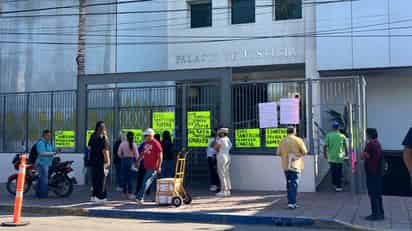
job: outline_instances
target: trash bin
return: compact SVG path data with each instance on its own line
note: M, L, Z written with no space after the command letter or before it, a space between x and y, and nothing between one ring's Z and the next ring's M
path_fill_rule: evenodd
M404 164L402 154L402 152L384 152L385 162L385 173L383 177L383 195L394 196L412 196L411 183L410 176L408 170Z

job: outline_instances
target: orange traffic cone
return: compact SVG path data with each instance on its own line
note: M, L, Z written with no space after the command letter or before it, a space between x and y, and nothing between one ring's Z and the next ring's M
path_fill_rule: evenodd
M7 226L11 227L24 226L30 224L27 222L21 222L21 214L23 202L24 186L25 182L26 168L26 162L27 156L24 152L21 157L19 168L17 183L15 199L14 211L13 218L13 222L8 222L2 223L2 226Z

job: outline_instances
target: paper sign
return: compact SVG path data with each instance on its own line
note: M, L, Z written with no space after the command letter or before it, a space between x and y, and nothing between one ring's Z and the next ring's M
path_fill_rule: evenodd
M298 98L283 98L281 99L280 100L280 123L283 124L293 124L295 125L300 123L299 109L299 105L300 101Z
M122 133L123 131L124 135L127 135L128 132L132 132L134 135L134 141L138 146L141 142L142 144L142 133L143 133L141 129L122 129Z
M211 134L211 129L210 112L208 111L199 111L197 112L188 112L187 122L188 134L188 147L207 147L208 145Z
M160 134L162 135L164 131L169 131L172 136L173 136L175 127L175 113L173 112L154 112L152 116L152 126L156 133Z
M279 147L279 144L282 139L287 136L287 129L285 128L269 128L265 130L266 147L271 148L275 148Z
M70 130L61 130L59 131L55 131L54 135L55 137L54 141L55 143L55 147L58 148L75 148L75 132Z
M277 103L273 102L269 103L260 103L259 106L259 124L260 128L271 128L278 127L277 107Z
M86 133L86 145L88 145L92 135L93 135L94 131L95 130L87 130Z
M261 143L260 136L260 130L261 129L258 128L254 129L236 129L235 132L235 143L236 148L259 148Z

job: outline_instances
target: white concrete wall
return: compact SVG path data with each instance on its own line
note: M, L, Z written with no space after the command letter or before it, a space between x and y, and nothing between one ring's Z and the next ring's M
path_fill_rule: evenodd
M286 191L286 183L284 173L281 167L281 160L279 156L249 155L231 155L232 159L231 171L232 187L233 189L242 190L271 191ZM315 175L315 162L314 160L315 156L305 156L305 168L299 179L299 192L316 192Z
M402 150L402 145L401 144L407 131L412 125L412 74L395 74L400 72L397 72L380 75L368 75L367 80L367 123L368 127L373 127L378 129L380 140L385 150Z
M16 173L12 164L12 160L15 155L15 153L0 153L0 183L6 183L9 176L15 173ZM83 185L85 183L84 180L84 176L82 172L83 170L83 154L77 154L75 153L65 154L60 154L60 155L63 161L73 160L74 162L72 168L73 166L74 171L74 175L76 178L79 185Z

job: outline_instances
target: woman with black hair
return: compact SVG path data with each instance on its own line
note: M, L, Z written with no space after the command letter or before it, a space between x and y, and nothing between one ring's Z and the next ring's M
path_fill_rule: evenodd
M368 193L370 199L372 214L364 219L368 220L375 221L384 219L384 213L382 197L382 178L384 169L384 162L381 145L378 139L378 135L377 130L369 127L366 131L367 139L367 143L364 151L361 157L365 162L365 168L367 185Z
M109 139L107 133L106 127L103 121L96 122L95 130L90 139L88 145L90 151L90 155L88 157L89 161L88 162L91 167L92 173L92 186L93 188L91 200L93 202L103 202L107 201L106 196L107 198L106 185L105 185L107 174L108 176L108 170L110 166L110 162Z
M136 162L139 156L138 148L136 144L134 142L134 133L132 132L128 132L126 136L126 141L124 141L120 144L119 149L117 154L121 160L121 167L122 185L124 196L131 200L132 200L136 199L132 193L132 187L133 175L132 171L133 163Z
M169 131L164 131L162 135L162 139L161 143L163 150L163 162L162 173L162 177L166 178L170 178L174 177L175 169L176 156L174 148L174 146L171 135Z

